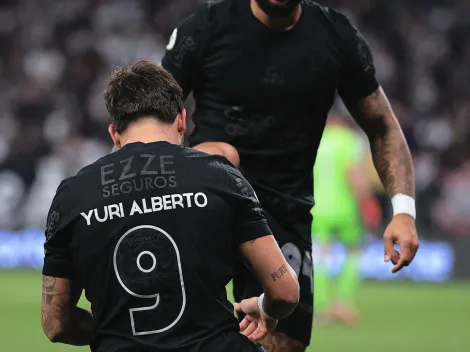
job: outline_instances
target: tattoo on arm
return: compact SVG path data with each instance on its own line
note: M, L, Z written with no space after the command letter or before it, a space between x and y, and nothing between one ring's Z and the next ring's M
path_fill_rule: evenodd
M394 114L389 102L382 89L380 87L376 92L361 101L353 103L345 101L345 103L354 118L369 138L374 164L385 189L390 196L400 193L406 194L414 197L414 174L412 160L410 152L400 126Z
M43 276L41 321L45 334L54 342L60 342L73 345L89 345L94 325L92 314L76 306L82 290L75 283L70 280L48 276Z
M56 278L48 276L43 276L42 299L42 310L41 314L42 320L42 325L45 333L51 332L54 328L54 320L52 317L52 310L51 308L52 302L55 296L59 296L64 294L64 292L60 292L56 291Z
M286 265L284 263L282 266L272 273L271 272L271 276L273 280L274 281L275 281L279 279L285 274L288 272L288 269Z

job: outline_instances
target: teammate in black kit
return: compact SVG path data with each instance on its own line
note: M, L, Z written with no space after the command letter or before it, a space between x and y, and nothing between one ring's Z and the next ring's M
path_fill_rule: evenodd
M209 2L182 22L172 34L162 64L179 82L186 96L192 91L197 104L192 118L196 126L189 143L196 148L212 153L225 155L235 163L238 158L233 147L238 151L241 171L253 186L262 205L271 228L289 262L299 276L300 288L300 305L289 318L280 321L276 332L262 342L271 351L303 351L310 340L313 310L311 243L310 233L313 186L312 169L328 113L338 93L369 138L376 167L386 189L391 197L397 195L407 203L404 210L397 206L396 213L385 234L385 260L389 261L394 242L401 244L402 258L392 271L397 271L411 262L418 248L418 241L412 211L405 210L414 207L414 180L411 156L401 130L387 99L375 77L375 69L370 50L364 38L343 14L307 0L223 0ZM245 268L241 267L234 280L234 293L237 300L259 294L262 288Z
M286 316L297 306L299 291L296 275L285 260L269 228L257 198L250 185L226 159L180 146L186 125L182 90L170 74L156 64L141 61L116 70L111 77L105 96L107 108L113 120L108 131L119 150L82 169L76 176L63 181L58 189L49 213L46 235L43 275L42 326L46 334L52 341L76 345L90 345L92 351L170 351L193 352L262 351L261 347L250 341L260 339L275 327L278 319ZM265 288L265 294L235 304L236 309L247 313L247 319L239 324L227 299L225 287L232 277L237 254L247 263ZM75 306L83 289L92 307L92 314Z

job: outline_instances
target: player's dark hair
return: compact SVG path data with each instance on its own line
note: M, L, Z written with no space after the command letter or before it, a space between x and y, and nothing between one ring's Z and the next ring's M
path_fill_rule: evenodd
M172 76L172 75L159 65L148 61L140 60L118 68L112 72L108 81L108 86L104 93L104 97L107 109L118 133L124 132L130 124L144 117L152 117L165 124L173 124L177 116L184 109L183 93L181 88Z

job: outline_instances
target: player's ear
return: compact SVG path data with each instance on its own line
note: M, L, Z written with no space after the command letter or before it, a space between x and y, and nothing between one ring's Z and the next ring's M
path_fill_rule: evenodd
M121 138L119 133L117 132L115 127L114 124L110 124L108 128L108 131L115 146L119 148L121 147Z
M186 111L183 107L183 109L179 115L178 113L176 120L178 132L180 136L184 135L186 131Z

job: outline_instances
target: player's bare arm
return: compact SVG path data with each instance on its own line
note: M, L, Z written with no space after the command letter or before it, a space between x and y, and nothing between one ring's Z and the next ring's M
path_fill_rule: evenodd
M254 341L259 341L267 338L268 333L274 330L277 324L277 320L290 315L297 305L299 300L299 287L296 274L286 261L278 245L273 236L267 236L247 242L240 245L239 251L242 258L250 269L258 279L264 289L264 293L259 297L255 297L247 299L235 304L235 309L246 314L246 318L240 323L240 329L244 335Z
M265 236L254 241L246 242L240 245L239 251L242 257L264 288L265 298L263 307L268 315L276 319L281 319L289 315L296 306L299 298L299 288L296 274L287 262L273 236Z
M76 306L81 295L82 289L71 280L63 278L58 278L50 276L43 276L42 295L42 304L41 321L44 332L51 342L60 343L79 346L88 345L91 339L93 330L93 317L91 313Z
M356 103L350 103L346 102L353 116L368 137L371 145L373 160L378 173L385 189L390 196L400 193L414 197L414 174L412 161L410 152L402 131L382 88L379 88L375 93Z
M388 100L382 88L378 88L373 94L357 102L345 101L346 105L357 122L369 138L374 164L384 187L391 198L397 195L404 195L414 198L415 192L413 163L409 149L400 126ZM395 215L384 235L385 247L385 261L390 261L393 250L393 243L400 244L401 258L391 271L397 272L412 261L418 249L419 245L414 218L406 214Z

